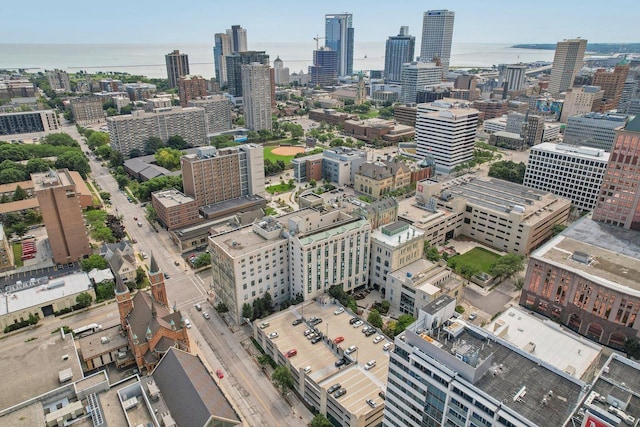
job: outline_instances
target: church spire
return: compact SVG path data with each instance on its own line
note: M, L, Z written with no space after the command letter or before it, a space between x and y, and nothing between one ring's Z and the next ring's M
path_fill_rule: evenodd
M159 273L160 271L159 267L153 254L153 252L151 252L150 263L150 270L149 270L151 274Z

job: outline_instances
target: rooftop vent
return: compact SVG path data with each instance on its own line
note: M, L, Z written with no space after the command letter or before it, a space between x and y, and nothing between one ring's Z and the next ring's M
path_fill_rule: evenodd
M571 256L572 259L578 262L585 264L589 264L591 260L591 257L586 253L578 251L575 251Z

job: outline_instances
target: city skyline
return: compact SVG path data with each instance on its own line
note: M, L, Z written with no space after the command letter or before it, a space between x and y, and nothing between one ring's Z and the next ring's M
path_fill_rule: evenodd
M275 7L270 3L247 0L240 15L233 3L212 3L201 0L192 0L190 6L177 10L164 10L148 0L127 5L127 16L135 17L135 23L119 15L100 13L97 4L80 3L72 0L66 9L47 8L47 14L35 14L31 17L29 31L25 31L24 23L19 20L4 20L0 26L0 40L7 44L22 43L158 43L213 42L214 34L237 23L251 33L251 40L263 42L312 39L315 35L324 33L324 15L348 11L353 14L353 25L357 32L356 42L384 42L387 36L395 33L400 26L406 25L417 30L422 27L422 13L427 10L446 9L456 11L456 23L453 38L454 43L476 42L485 43L554 43L562 39L580 37L595 42L638 42L633 21L640 11L640 6L629 0L617 1L614 8L605 3L591 3L588 8L578 1L556 2L542 0L531 5L505 8L503 2L492 0L479 3L468 0L426 3L412 0L403 2L401 9L384 15L384 19L380 19L380 11L363 1L339 2L332 0L301 8L299 3L288 0L279 1ZM15 16L15 2L6 6L4 16ZM595 24L607 21L616 21L615 36L607 26ZM44 10L45 4L40 0L29 3L37 10ZM188 26L177 25L178 22L189 22ZM153 32L149 28L160 29Z

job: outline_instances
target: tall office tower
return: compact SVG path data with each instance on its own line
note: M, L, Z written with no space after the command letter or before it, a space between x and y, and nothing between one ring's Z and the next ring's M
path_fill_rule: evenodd
M627 78L630 66L630 65L626 59L616 65L612 71L610 71L603 69L598 69L593 76L593 85L601 87L604 91L604 100L603 104L600 108L601 113L618 107Z
M241 66L243 93L243 102L245 122L245 126L250 130L257 131L265 129L270 131L272 127L271 103L271 74L269 65L258 63L253 63Z
M526 119L521 130L520 134L524 140L524 141L530 148L538 144L542 143L545 129L545 121L543 117L535 115L531 115L527 114Z
M342 14L329 14L325 15L325 45L331 49L337 52L338 62L338 67L337 71L339 76L351 75L353 71L354 35L354 29L352 26L352 14L348 13Z
M284 66L283 61L278 57L273 61L274 76L274 80L275 84L280 85L285 85L289 84L289 68Z
M617 130L616 139L608 163L597 204L593 214L593 220L633 230L640 230L640 114L626 124L625 128Z
M573 82L576 75L582 67L587 43L587 39L569 39L557 43L554 57L548 90L552 94L557 94L564 92L573 87Z
M404 103L415 103L417 98L417 94L419 90L423 90L425 86L438 84L441 80L442 72L442 68L433 63L419 62L410 62L402 65L401 78L401 88L400 101Z
M622 114L590 112L582 115L576 115L569 117L567 123L564 134L563 143L578 146L582 146L601 149L607 152L611 152L616 136L617 129L625 127L629 116Z
M621 94L621 98L617 107L619 113L628 113L629 106L633 99L638 99L638 90L640 86L638 80L628 79L623 86L623 90Z
M509 91L519 91L525 89L527 64L511 64L507 66L505 80L506 89Z
M56 170L52 169L46 172L32 174L31 178L34 184L34 192L37 198L49 240L54 262L60 264L78 261L84 257L92 254L82 212L79 194L76 189L76 185L69 171L65 169Z
M416 133L417 155L422 158L430 155L436 160L436 171L448 174L458 165L472 160L479 114L478 110L466 107L465 104L457 104L441 101L437 101L430 104L419 104L416 119Z
M177 87L179 78L190 74L189 69L188 54L181 54L178 49L173 51L165 56L169 86L173 88Z
M243 91L241 73L241 66L252 63L257 62L265 65L269 65L269 56L263 51L245 51L241 52L237 52L225 57L226 62L228 85L228 93L236 97L243 97Z
M455 12L447 10L431 10L424 13L423 18L422 39L420 57L420 62L436 62L436 57L442 65L443 76L447 76L450 64L451 50Z
M414 61L415 41L415 37L409 35L409 26L402 26L398 35L389 37L386 43L385 56L385 64L384 75L385 83L401 83L402 64Z
M219 84L223 86L227 84L227 70L225 56L232 54L231 40L228 34L224 33L216 33L214 36L214 47L213 51L214 55L214 60L215 74Z
M248 144L218 150L213 147L204 147L198 150L197 154L184 155L181 159L184 193L196 199L198 206L206 206L237 198L255 195L263 195L265 190L264 177L264 159L262 147L254 144Z
M178 83L180 103L181 107L187 107L188 101L207 96L207 80L200 76L192 75L188 75L179 78Z
M57 91L71 91L71 86L68 74L64 71L57 69L53 70L47 71L47 78L50 86L52 90Z
M199 107L205 110L206 134L221 132L232 128L231 107L230 101L224 95L213 95L207 97L195 100L190 100L188 103L188 107Z
M583 86L578 88L573 88L567 91L561 113L560 120L562 123L566 123L569 117L573 115L579 115L598 110L598 106L601 102L604 94L604 92L600 87L594 86Z
M309 67L309 73L312 84L321 86L334 84L337 80L338 74L338 54L336 51L324 46L323 46L313 52L313 65Z
M234 25L229 29L225 31L229 37L231 45L231 53L243 52L248 50L247 45L247 36L246 29L244 29L239 25Z

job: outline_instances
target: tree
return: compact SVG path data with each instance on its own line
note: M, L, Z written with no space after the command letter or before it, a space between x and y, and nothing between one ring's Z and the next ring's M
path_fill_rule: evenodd
M103 159L109 159L112 153L112 148L108 145L102 145L98 147L97 147L95 151L95 155L100 158Z
M137 148L133 148L129 153L129 158L134 158L139 157L143 155L142 151Z
M274 371L272 375L272 381L276 388L278 388L282 394L286 394L288 390L292 389L294 385L294 381L290 371L286 366L278 366Z
M108 133L103 132L93 131L87 138L87 145L92 151L99 147L103 145L109 145L109 137Z
M412 315L406 314L402 314L398 319L394 329L395 335L397 335L404 331L408 326L412 324L415 320Z
M90 294L86 292L81 292L76 298L76 302L79 307L79 308L83 308L87 307L91 304L92 300L92 296Z
M309 182L310 187L315 188L317 184L316 180L315 179L311 179Z
M471 278L480 272L479 268L477 266L470 264L461 264L459 267L458 271L460 275L461 275L469 281Z
M303 136L304 135L304 131L301 125L292 125L289 130L292 138L299 138Z
M242 318L247 319L252 319L253 317L253 313L252 306L248 303L244 303L242 307Z
M109 154L109 159L110 167L115 168L117 168L124 165L124 159L122 153L116 150L112 150L110 156Z
M86 157L81 151L77 150L71 150L59 155L55 163L56 168L60 169L65 168L76 171L81 175L83 179L86 179L88 174L90 171L90 167L88 161Z
M425 254L426 258L430 261L435 262L439 261L441 257L438 250L436 246L433 246L429 247Z
M272 297L268 291L265 291L265 292L262 298L264 307L266 312L270 315L273 311L273 304Z
M10 202L11 200L8 196L7 194L3 194L1 198L0 199L0 204L2 204Z
M99 195L102 200L106 202L110 200L111 199L111 195L109 192L105 191L101 191L100 193L99 191Z
M129 181L128 177L127 176L122 174L119 174L115 176L115 179L117 183L120 190L124 190L124 188L128 185Z
M20 237L24 236L27 232L28 228L26 224L22 222L18 222L11 226L11 228L16 236Z
M17 185L13 195L13 201L19 201L28 198L28 195L26 191L19 185Z
M221 313L225 313L229 311L228 306L223 302L219 302L215 307L216 312Z
M495 264L491 268L490 273L495 276L503 278L508 278L519 272L524 270L523 257L515 254L507 254L498 259Z
M627 339L624 344L624 349L628 357L636 360L640 359L640 343L635 337L633 338Z
M554 224L553 228L552 226L551 236L553 237L563 232L567 227L567 225L561 224Z
M87 258L81 261L82 270L86 272L90 271L95 268L101 270L106 269L108 265L107 261L100 255L92 255Z
M209 253L205 252L197 257L193 262L194 268L199 268L204 267L211 264L211 257Z
M383 321L381 316L377 309L373 309L375 310L371 310L367 318L367 322L371 324L373 326L377 328L381 328L383 325Z
M181 151L171 148L162 148L155 153L154 157L158 165L167 169L172 170L177 170L180 165L180 159L183 154Z
M333 426L331 422L321 413L319 413L315 415L310 424L311 427L331 427Z
M79 147L79 143L69 135L65 133L55 133L45 136L43 142L50 145L57 146Z
M270 364L270 356L264 354L260 356L259 356L257 360L263 370L264 370L266 366Z
M46 172L54 166L52 161L39 158L32 158L34 159L29 159L27 163L26 168L28 174L39 172Z
M524 178L524 174L526 169L526 165L522 162L517 164L512 161L499 161L492 164L489 169L488 176L505 180L517 183L522 184Z
M184 139L183 137L178 135L174 135L169 138L166 143L167 147L179 150L186 149L191 147Z
M145 154L150 155L148 154L153 154L160 149L166 147L166 144L160 138L156 137L150 137L145 144L144 151Z
M143 267L142 266L138 266L136 270L136 276L135 281L137 285L139 285L143 282L146 277L146 273Z

